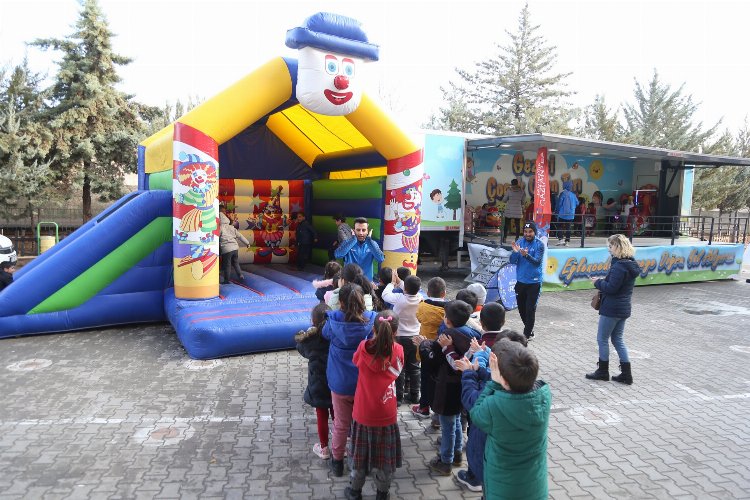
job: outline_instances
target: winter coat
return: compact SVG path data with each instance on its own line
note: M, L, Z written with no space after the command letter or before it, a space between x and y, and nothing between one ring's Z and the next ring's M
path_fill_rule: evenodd
M359 242L357 238L353 237L340 244L335 253L335 257L344 259L345 264L351 263L355 263L361 267L364 275L368 280L372 281L373 277L373 261L382 262L385 257L378 244L372 238L367 237L364 242Z
M484 452L484 497L490 499L520 499L518 500L548 499L547 455L547 436L552 396L548 385L542 381L537 381L531 391L524 393L514 393L506 391L498 384L490 380L470 411L471 423L487 433L488 437Z
M352 360L359 372L355 395L352 417L359 424L371 427L383 427L396 424L398 415L397 408L397 401L394 382L402 371L404 364L403 346L394 342L390 360L384 365L383 360L368 352L367 346L368 340L360 342Z
M234 251L239 249L238 240L240 240L245 246L249 246L249 241L232 225L228 217L224 214L220 213L221 226L219 244L220 242L220 254L223 254Z
M564 190L560 194L557 200L555 212L560 220L569 221L574 220L576 209L579 203L577 196L571 191L572 184L569 180L564 183Z
M603 316L618 318L627 318L631 316L632 300L632 296L635 280L640 273L640 267L636 261L632 258L620 259L613 257L610 263L610 268L609 272L605 278L595 281L594 286L602 292L602 297L599 314Z
M1 291L8 286L13 282L13 274L3 270L0 270L0 291Z
M519 186L510 186L506 191L502 199L506 204L504 211L504 216L507 218L512 218L519 219L523 217L523 204L525 200L525 192L523 188Z
M435 391L432 406L434 412L440 415L458 415L461 411L461 373L455 370L445 354L446 350L452 353L452 359L463 357L469 348L472 338L480 339L481 335L476 331L465 325L457 328L448 328L443 332L452 338L453 344L444 351L437 342L433 342L434 358L438 364L437 370Z
M353 396L357 385L358 370L352 360L354 354L361 341L372 336L373 325L376 313L367 311L362 314L367 323L346 322L343 311L327 311L327 320L323 328L322 336L330 342L327 369L326 373L328 380L329 388L338 395Z
M436 340L438 329L443 322L445 315L445 307L446 303L443 299L428 298L421 302L418 306L416 315L417 319L420 323L420 335L429 340Z
M315 230L308 220L302 220L296 227L295 235L296 239L298 245L312 245L315 239L317 239L317 234Z
M488 434L469 421L468 438L465 446L469 467L477 478L483 481L484 475L484 451ZM491 379L490 372L486 369L480 367L477 371L471 370L464 371L462 375L462 392L461 399L462 405L467 411L471 410L486 384Z
M517 281L527 284L542 283L542 271L543 255L545 250L545 246L543 242L535 237L532 241L528 241L524 238L519 239L518 243L521 248L528 251L527 255L523 256L518 252L512 252L509 261L517 266Z
M317 408L332 408L331 395L326 374L328 355L330 342L323 337L316 327L312 326L305 331L301 331L295 335L296 349L302 356L308 360L308 380L307 387L304 393L304 401L311 406Z

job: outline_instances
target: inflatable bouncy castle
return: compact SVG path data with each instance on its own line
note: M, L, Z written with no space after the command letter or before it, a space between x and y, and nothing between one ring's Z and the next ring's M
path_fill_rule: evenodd
M110 325L169 320L189 355L201 359L292 347L294 333L309 326L310 311L317 302L311 282L318 274L300 272L288 264L296 260L294 212L303 212L319 234L312 261L323 266L337 230L332 216L343 214L351 225L355 217L366 217L390 267L405 265L415 268L421 213L422 152L361 89L360 71L365 62L378 60L378 47L370 43L357 20L329 13L318 13L287 33L286 45L298 51L298 59L277 57L142 142L138 149L138 191L129 194L16 273L15 282L0 294L0 337L69 331ZM251 245L240 250L243 278L223 285L219 281L219 212L222 205Z

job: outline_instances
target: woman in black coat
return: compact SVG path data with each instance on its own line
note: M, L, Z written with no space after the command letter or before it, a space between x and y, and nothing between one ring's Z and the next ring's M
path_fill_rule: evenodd
M614 346L620 360L621 375L612 377L612 380L627 384L632 384L631 364L628 357L628 352L623 340L625 321L631 314L632 295L635 281L640 272L640 267L634 259L635 249L627 238L621 234L615 234L608 238L609 251L612 256L609 272L605 278L592 278L593 283L602 295L600 308L597 339L599 350L599 357L598 368L594 373L585 374L587 379L609 381L609 341Z
M301 355L308 360L308 384L304 394L305 402L316 409L317 427L319 438L319 442L314 445L313 450L318 457L327 460L330 456L330 451L328 447L329 435L329 415L333 419L332 401L326 373L330 342L321 335L326 318L326 311L331 309L324 303L316 305L312 312L312 319L313 325L305 331L301 331L295 335L296 348Z

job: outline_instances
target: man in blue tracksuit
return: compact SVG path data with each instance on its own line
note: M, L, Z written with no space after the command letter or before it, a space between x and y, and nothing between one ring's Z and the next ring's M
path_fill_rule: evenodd
M558 230L557 234L558 238L558 246L566 246L570 243L572 227L574 223L576 207L580 204L577 197L572 191L572 183L569 179L563 182L563 190L558 197L557 200L555 213L557 214L558 224Z
M369 229L367 219L362 216L354 220L354 229L353 231L355 238L350 238L339 245L336 249L334 254L336 258L343 258L345 263L356 263L361 267L365 276L372 282L373 276L373 259L383 263L385 257L378 244L371 237L371 230Z
M536 308L541 289L543 257L545 249L544 243L536 237L537 233L537 228L534 222L528 221L523 226L523 238L512 245L513 252L510 257L510 262L516 265L517 279L515 290L519 313L524 326L524 335L530 341L534 336L534 328Z

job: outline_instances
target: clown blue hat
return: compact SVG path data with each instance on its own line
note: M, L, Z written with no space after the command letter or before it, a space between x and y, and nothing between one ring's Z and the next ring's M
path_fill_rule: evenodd
M357 57L368 60L377 61L379 57L379 46L370 43L359 22L352 18L336 14L324 12L320 12L307 18L301 27L297 27L287 31L286 44L289 48L298 49L309 46L319 49Z

